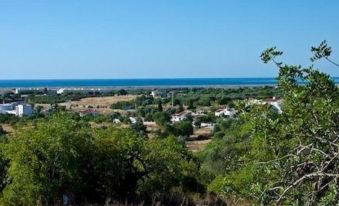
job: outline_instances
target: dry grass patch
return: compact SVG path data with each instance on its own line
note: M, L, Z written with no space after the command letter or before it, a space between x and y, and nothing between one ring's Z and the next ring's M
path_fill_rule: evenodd
M199 136L204 136L208 137L211 136L211 135L213 131L213 129L211 128L206 127L204 128L196 128L194 131L194 135Z
M138 96L136 95L126 95L124 96L116 96L98 97L90 97L81 99L78 101L71 101L72 105L74 105L76 104L80 106L84 106L82 105L89 106L87 105L95 106L110 107L112 104L123 101L129 101L133 100Z
M112 112L111 105L118 102L127 101L131 101L135 99L138 95L127 95L123 96L116 96L96 97L89 97L81 99L77 101L65 102L58 105L63 106L67 107L66 108L66 109L70 109L76 112L89 108L93 108L94 109L98 112L102 114L108 114Z
M9 124L1 124L2 127L5 132L9 133L13 133L14 132L14 128Z
M212 139L209 139L205 140L198 140L190 141L186 141L186 145L189 150L193 152L195 152L203 150L206 146L211 140Z

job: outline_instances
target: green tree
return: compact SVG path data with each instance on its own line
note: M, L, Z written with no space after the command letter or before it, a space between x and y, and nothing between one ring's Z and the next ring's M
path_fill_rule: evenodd
M187 136L191 136L189 135L193 134L193 129L192 122L187 120L182 120L184 121L176 122L174 125L176 135Z
M164 127L164 126L170 122L170 115L166 112L158 112L154 114L153 117L153 118L157 125Z
M65 193L70 197L79 192L79 188L82 181L79 174L81 161L82 152L88 151L87 147L91 139L84 127L67 116L57 115L48 120L39 121L37 124L23 128L19 131L17 137L11 137L6 148L5 153L10 162L7 174L11 181L3 190L2 202L6 205L44 205L58 202Z
M8 165L8 160L5 156L4 151L5 142L6 140L4 136L2 135L0 135L0 195L7 184L7 179L6 177ZM1 195L0 196L1 198Z
M93 132L95 149L92 153L89 169L84 178L89 186L84 196L90 197L95 203L99 200L102 204L107 198L122 199L134 196L138 181L146 174L142 167L144 160L142 156L142 150L144 146L145 140L130 129L110 127L106 129L98 129Z
M250 106L244 102L239 103L238 107L240 120L246 125L248 138L242 139L228 139L227 147L231 149L232 159L226 162L232 169L216 177L209 186L209 189L227 197L244 198L251 201L255 204L270 205L274 204L281 205L336 205L339 201L338 189L339 167L338 161L339 155L338 135L339 131L339 93L338 88L329 76L311 67L304 68L301 66L287 65L275 59L283 53L271 47L262 53L261 59L266 63L272 60L279 69L278 84L283 100L282 109L283 113L279 114L270 108L272 106L259 104ZM316 52L314 60L322 58L328 59L331 49L323 42L319 47L312 48L312 52ZM246 150L236 150L242 143L247 145ZM220 155L220 151L215 154Z
M117 94L123 96L128 94L128 90L127 92L125 89L121 89L117 91Z
M131 123L131 128L137 133L142 134L140 135L145 135L146 133L146 127L143 123L142 119L141 118L137 118L136 121L136 123L132 124Z
M148 140L143 151L144 163L145 177L138 190L143 193L154 194L161 192L169 192L171 188L180 186L189 190L194 191L199 184L195 181L194 175L198 173L198 165L196 161L181 142L179 142L174 136L162 139L152 139Z
M55 205L60 204L65 196L69 199L69 204L104 204L110 200L123 200L127 199L132 201L138 198L150 199L155 194L167 194L173 187L177 187L189 190L196 188L197 183L194 176L198 167L196 162L183 144L172 137L162 139L158 138L147 139L135 132L130 128L123 128L109 127L92 129L87 122L82 120L76 115L61 113L57 113L49 118L41 119L21 125L20 129L14 133L6 140L0 141L0 205Z
M158 111L161 112L163 111L163 108L161 99L159 99L158 102Z

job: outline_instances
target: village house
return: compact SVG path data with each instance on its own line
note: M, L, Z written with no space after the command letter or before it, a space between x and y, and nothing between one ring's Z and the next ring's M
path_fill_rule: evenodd
M232 118L236 113L236 110L233 108L227 108L229 107L226 108L217 110L216 112L215 110L215 116L218 117L228 117Z
M181 121L187 118L188 115L192 113L191 112L185 111L178 113L171 116L171 122L173 123Z
M65 88L61 88L57 90L56 93L60 95L64 93L66 89Z
M195 112L191 112L192 117L197 117L206 115L204 111L202 110L196 110Z
M265 103L269 104L275 108L280 115L282 112L281 106L282 102L282 99L277 99L276 97L272 97L272 98L266 100Z
M150 96L154 97L152 98L159 97L165 97L167 94L165 92L157 90L153 90L152 92L151 90Z
M213 128L214 126L214 124L210 122L201 122L200 127L203 128Z
M114 118L113 121L114 124L120 124L121 123L120 119L116 118Z
M137 123L137 119L134 117L129 117L129 119L132 124L136 124Z
M263 105L268 104L272 106L272 107L276 109L279 114L283 113L282 112L281 105L283 101L282 99L279 99L275 97L270 98L265 100L251 99L247 101L247 107L248 105L259 104Z
M156 97L159 95L159 92L155 90L153 90L150 95L155 98Z

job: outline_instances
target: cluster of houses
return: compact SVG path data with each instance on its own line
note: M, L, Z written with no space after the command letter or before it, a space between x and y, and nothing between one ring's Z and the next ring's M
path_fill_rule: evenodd
M31 116L33 112L33 109L31 105L30 104L20 103L12 102L14 103L10 103L0 104L0 114L12 114L20 117L27 116Z
M173 123L182 121L186 119L187 119L188 116L191 116L193 119L193 125L195 125L195 119L199 117L207 115L202 110L198 110L195 112L189 111L185 111L171 115L171 122ZM237 111L233 108L226 107L218 110L213 114L217 117L232 118L235 116L236 112ZM200 127L207 127L211 128L215 125L211 122L201 122L200 125Z

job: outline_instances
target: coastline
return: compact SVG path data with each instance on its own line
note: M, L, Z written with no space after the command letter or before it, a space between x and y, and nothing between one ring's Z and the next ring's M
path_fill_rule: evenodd
M277 82L276 78L176 78L174 79L76 79L54 80L0 80L0 90L13 89L21 89L30 90L47 88L52 89L58 89L63 88L71 90L97 90L132 89L151 89L162 88L160 89L169 88L226 88L247 87L270 86L276 86ZM333 79L338 86L339 83L339 77L333 77Z

